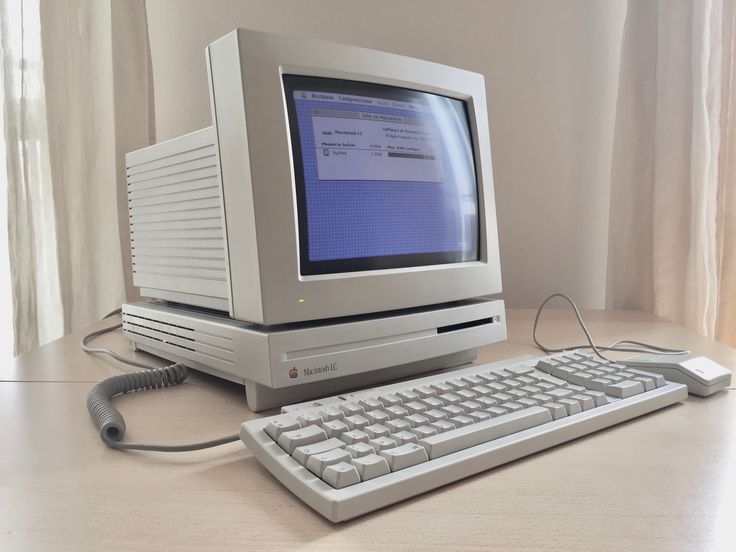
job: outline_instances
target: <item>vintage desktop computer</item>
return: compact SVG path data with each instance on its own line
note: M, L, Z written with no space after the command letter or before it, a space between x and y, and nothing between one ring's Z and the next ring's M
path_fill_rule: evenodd
M486 297L502 291L484 77L464 70L367 49L239 29L212 43L206 51L213 126L130 153L126 156L133 282L150 301L123 305L123 331L134 347L244 385L249 408L260 410L472 361L479 347L507 337L503 301Z

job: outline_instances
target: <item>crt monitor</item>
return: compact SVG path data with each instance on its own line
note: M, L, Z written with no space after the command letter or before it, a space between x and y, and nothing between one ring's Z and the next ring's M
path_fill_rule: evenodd
M267 325L336 318L446 303L501 292L501 284L484 80L482 75L429 62L356 47L239 29L211 44L206 51L222 193L229 315L235 319Z

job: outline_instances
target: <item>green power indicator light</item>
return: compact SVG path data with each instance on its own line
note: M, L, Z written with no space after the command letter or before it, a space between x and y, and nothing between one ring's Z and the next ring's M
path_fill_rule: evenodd
M303 298L299 298L298 301L298 303L303 304L301 303L305 303L306 300Z

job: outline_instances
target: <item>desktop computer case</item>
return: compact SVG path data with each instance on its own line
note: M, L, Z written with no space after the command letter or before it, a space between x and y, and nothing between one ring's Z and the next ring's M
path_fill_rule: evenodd
M481 298L451 304L333 320L267 327L242 322L223 315L185 306L158 302L123 304L123 331L133 347L243 385L249 409L256 411L331 395L340 392L473 361L478 353L476 348L506 339L506 325L503 301Z

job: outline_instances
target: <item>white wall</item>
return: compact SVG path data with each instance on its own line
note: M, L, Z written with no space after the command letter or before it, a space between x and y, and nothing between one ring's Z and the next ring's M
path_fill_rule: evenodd
M505 299L512 307L532 307L553 290L569 292L586 308L604 307L608 235L608 213L613 125L622 27L626 9L626 0L506 1L373 0L368 2L337 0L146 0L153 68L157 140L166 139L211 124L203 48L210 42L237 27L241 27L330 40L394 52L469 69L486 75Z

